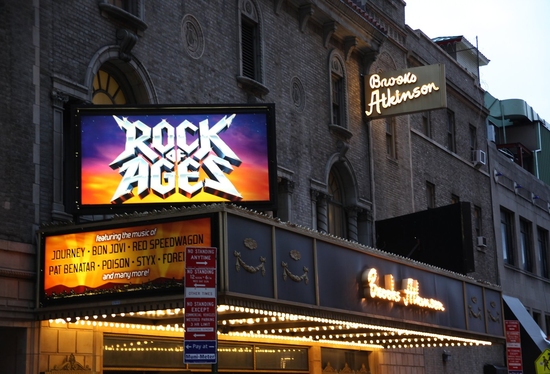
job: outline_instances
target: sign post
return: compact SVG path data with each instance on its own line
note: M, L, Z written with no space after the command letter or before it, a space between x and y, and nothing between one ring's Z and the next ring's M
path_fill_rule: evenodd
M217 364L217 358L217 248L209 247L187 247L185 261L185 303L184 364Z
M506 347L507 355L507 365L509 374L523 374L522 359L521 343L520 332L520 328L519 321L515 320L506 320L505 323Z

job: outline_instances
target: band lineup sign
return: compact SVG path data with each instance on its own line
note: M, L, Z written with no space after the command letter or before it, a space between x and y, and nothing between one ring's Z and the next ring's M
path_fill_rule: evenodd
M187 246L211 246L211 218L198 218L187 220L86 232L80 232L44 237L43 288L42 300L46 301L86 295L104 295L121 292L166 290L172 288L182 289L185 276L185 251Z
M254 203L272 203L274 187L272 183L275 175L274 139L274 110L273 106L251 107L198 108L176 107L142 107L134 109L112 107L79 107L77 117L81 149L75 153L80 162L80 176L77 191L77 208L112 207L127 205L195 203L215 202Z
M377 73L366 76L365 81L366 115L370 118L374 118L395 115L407 114L422 111L443 108L447 106L445 72L443 64L431 65L395 71Z

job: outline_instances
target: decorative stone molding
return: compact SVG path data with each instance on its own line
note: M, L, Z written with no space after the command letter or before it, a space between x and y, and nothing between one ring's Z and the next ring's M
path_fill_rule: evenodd
M295 186L295 182L286 178L279 178L278 183L278 187L279 191L291 194L294 192Z
M187 14L189 15L185 15L182 21L181 32L181 36L185 49L189 55L194 59L200 59L204 53L205 45L204 35L202 29L198 20L194 16Z
M274 0L274 10L276 14L279 14L284 0Z
M122 22L136 30L137 33L142 33L148 28L147 24L138 17L118 7L109 3L105 0L101 0L97 3L102 13L103 14L120 22Z
M374 50L370 49L366 51L362 51L362 63L363 67L362 68L365 75L369 74L370 68L377 58L379 54L379 50Z
M236 266L236 271L240 271L241 267L248 272L253 274L260 271L263 277L266 272L265 267L266 258L260 255L259 261L260 259L260 264L256 266L250 265L244 262L241 257L241 252L235 250L233 254L237 259ZM247 249L252 250L256 250L258 245L257 246L257 241L252 238L245 238L243 244Z
M304 32L307 25L307 23L312 15L313 15L314 11L313 7L311 3L301 5L299 9L300 29L301 32Z
M326 233L328 230L328 202L331 197L326 194L318 191L317 196L317 226L318 231Z
M338 125L332 124L330 124L329 127L330 132L337 137L347 142L353 135L350 131L343 127Z
M64 105L69 101L69 96L66 94L60 91L54 89L51 93L51 97L52 101L54 107L58 108L63 109Z
M334 21L330 21L323 24L323 43L326 49L327 48L328 48L329 43L332 36L336 31L338 26L336 22Z
M353 36L349 36L344 39L344 45L345 61L349 61L351 54L358 44L358 40L357 37Z
M291 81L291 96L294 106L298 112L302 112L305 107L305 90L301 81L298 77L293 77Z
M135 45L138 39L137 35L130 31L126 29L117 29L116 36L117 42L120 48L119 53L119 58L123 61L128 62L132 60L131 50Z
M34 272L16 270L4 268L0 268L0 277L13 278L31 280L36 280L36 273Z
M262 98L269 93L269 89L265 86L253 79L243 76L237 76L237 80L239 87L249 92L255 96Z
M305 265L303 268L304 273L301 275L296 275L291 272L288 268L288 263L282 260L281 265L283 268L283 280L287 280L288 277L295 282L299 283L303 280L305 285L307 285L309 281L308 274L309 270ZM301 253L297 250L291 250L288 255L295 261L299 261L301 258Z
M61 365L55 365L53 370L44 373L46 374L67 373L78 374L96 374L96 372L91 370L88 366L85 366L76 361L76 358L72 352L64 361Z

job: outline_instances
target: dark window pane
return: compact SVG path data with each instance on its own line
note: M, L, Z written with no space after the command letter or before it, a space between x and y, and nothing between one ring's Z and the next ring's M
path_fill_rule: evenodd
M330 368L334 369L334 373L343 372L349 372L353 371L357 373L362 372L369 373L370 371L368 359L370 352L360 351L354 351L326 348L321 348L321 353L322 369L328 371L332 370Z
M540 267L541 273L540 275L546 278L549 278L548 259L548 231L539 227L537 231L538 247L538 259Z
M256 369L261 370L308 370L308 354L307 349L302 348L275 346L258 346L256 349Z
M242 59L242 72L243 76L253 79L257 79L256 68L256 57L255 59L256 51L256 29L255 25L247 22L243 18L242 24L241 37Z
M515 261L513 251L514 253L513 244L513 232L512 217L511 213L505 210L501 210L501 227L502 243L503 257L504 263L508 264L513 265Z
M229 344L223 344L218 346L218 367L221 369L243 369L254 370L254 351L253 346L249 345Z
M104 354L103 358L105 367L129 367L160 368L184 368L183 357L183 339L177 340L159 339L155 337L116 337L104 336Z

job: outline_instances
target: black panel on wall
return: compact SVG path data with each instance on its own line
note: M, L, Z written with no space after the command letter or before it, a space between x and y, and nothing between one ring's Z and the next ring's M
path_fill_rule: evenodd
M459 273L466 274L475 270L474 262L471 211L471 206L469 202L462 202L446 206L427 210L376 222L377 248L389 252Z

